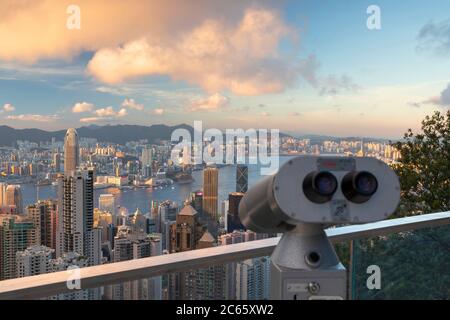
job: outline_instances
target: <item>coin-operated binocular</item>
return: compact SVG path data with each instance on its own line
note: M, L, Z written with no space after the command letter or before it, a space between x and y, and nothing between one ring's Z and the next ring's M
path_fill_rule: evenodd
M347 288L346 273L325 233L324 228L339 224L362 224L386 219L396 210L400 197L400 187L398 178L392 169L380 160L365 157L311 156L300 156L290 160L282 166L276 174L264 178L246 193L239 205L239 216L243 225L253 231L263 233L284 233L271 257L271 299L303 300L310 299L345 299Z

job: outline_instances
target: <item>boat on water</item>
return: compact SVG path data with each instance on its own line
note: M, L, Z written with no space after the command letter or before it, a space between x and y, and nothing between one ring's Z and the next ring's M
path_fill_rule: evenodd
M191 174L186 172L182 172L175 175L175 181L180 184L185 184L192 183L194 180Z

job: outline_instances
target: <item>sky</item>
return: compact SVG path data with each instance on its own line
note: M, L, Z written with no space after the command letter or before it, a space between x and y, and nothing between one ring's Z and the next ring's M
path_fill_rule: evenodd
M0 124L18 128L37 128L55 130L89 125L124 124L190 124L201 119L204 128L270 128L292 133L400 138L408 128L419 129L421 120L436 110L448 110L450 103L450 2L446 0L417 1L359 0L231 1L199 0L187 1L95 0L2 0L0 4Z

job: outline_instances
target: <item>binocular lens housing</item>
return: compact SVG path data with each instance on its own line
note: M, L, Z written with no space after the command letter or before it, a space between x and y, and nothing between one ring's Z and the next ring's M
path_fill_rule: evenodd
M376 192L378 188L378 182L375 176L370 173L365 171L357 172L353 171L345 175L342 181L341 187L344 195L348 200L354 203L363 203L368 201Z
M332 196L337 191L338 183L336 177L331 173L327 171L316 171L312 172L306 176L303 182L303 191L307 198L311 201L315 203L321 204L331 200Z

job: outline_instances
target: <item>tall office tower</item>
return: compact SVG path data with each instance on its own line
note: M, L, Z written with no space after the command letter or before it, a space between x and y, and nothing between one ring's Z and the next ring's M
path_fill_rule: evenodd
M144 177L148 177L151 176L151 171L153 156L153 150L149 147L147 146L146 145L142 151L141 158L142 170L142 174Z
M235 230L245 230L245 228L242 224L239 217L238 212L239 204L244 195L243 193L237 192L233 192L229 194L229 200L228 198L229 207L227 217L227 224L226 228L228 233L232 232Z
M93 192L93 169L80 171L71 171L58 178L58 234L57 241L56 256L59 257L64 253L75 252L88 257L88 265L96 265L101 263L101 229L93 227L94 220L93 213L94 209Z
M19 185L8 185L6 188L6 201L5 206L14 207L16 208L15 213L18 214L23 214L23 205L22 194L21 189Z
M7 215L3 216L0 216L0 280L11 279L16 277L16 252L25 250L26 248L37 244L36 233L36 229L33 222L26 217L14 215Z
M226 276L226 265L216 265L206 268L202 268L195 271L195 280L193 296L194 300L224 300L226 296L225 294ZM215 240L211 234L206 230L198 242L197 249L210 248L215 246Z
M128 226L119 226L117 234L115 238L115 244L113 256L113 262L118 262L154 256L161 254L160 237L158 234L148 235L143 232L137 232ZM161 296L161 277L146 279L141 279L133 281L129 281L119 284L106 287L106 298L117 300L138 300L153 299Z
M215 219L218 219L218 169L213 167L206 167L203 172L203 203L202 205L203 209L203 213Z
M0 209L5 205L6 201L6 192L7 184L3 183L0 183Z
M186 203L182 209L177 215L175 223L171 225L170 249L170 253L187 251L196 249L200 239L203 235L205 231L205 226L199 221L197 211L190 205ZM185 271L187 272L174 273L168 275L168 295L170 300L189 299L193 299L195 296L195 287L196 271Z
M220 227L223 231L223 229L227 230L227 226L228 222L227 221L227 217L229 209L229 200L223 200L222 202L221 200L220 213L220 217L219 221L220 223Z
M236 192L246 193L248 189L248 168L246 165L238 164L236 168Z
M64 142L64 173L68 174L72 171L75 171L79 165L79 144L77 131L73 128L67 129Z
M54 151L52 165L54 169L55 172L58 173L61 171L61 155L57 150L55 153Z
M23 251L17 252L16 257L16 277L23 277L32 276L36 275L43 274L50 272L50 263L53 257L54 250L48 247L39 245L35 245L27 248Z
M101 194L99 197L99 210L106 212L108 212L112 215L116 215L115 204L115 199L113 194Z
M26 209L28 217L33 221L36 228L36 235L38 240L38 244L48 247L52 249L56 249L56 235L57 225L58 209L56 201L50 200L46 200L44 201L38 201L36 204L28 206Z

